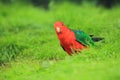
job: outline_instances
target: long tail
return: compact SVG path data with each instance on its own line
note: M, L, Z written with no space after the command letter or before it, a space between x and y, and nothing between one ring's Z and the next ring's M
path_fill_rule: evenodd
M91 39L96 42L103 40L105 38L100 38L96 37Z
M93 41L98 42L102 40L104 40L104 38L98 37L92 37L95 35L90 35L90 37L91 37Z

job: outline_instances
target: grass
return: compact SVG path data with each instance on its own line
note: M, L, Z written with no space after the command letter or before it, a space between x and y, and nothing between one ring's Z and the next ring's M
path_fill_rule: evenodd
M74 80L119 80L120 78L120 46L119 48L120 40L119 34L120 30L120 13L119 6L115 6L115 7L109 10L107 10L101 7L95 7L95 6L91 4L85 3L79 6L77 5L65 2L66 3L56 5L53 3L50 4L50 9L51 10L47 11L41 8L36 8L30 5L19 4L7 5L0 4L0 9L1 7L0 14L0 64L1 62L0 71L0 80ZM96 42L97 47L91 47L90 49L84 50L79 54L71 57L64 52L60 46L56 35L54 30L53 25L55 21L62 21L70 28L75 29L79 29L89 34L93 34L96 36L101 36L105 38L105 41L97 43Z

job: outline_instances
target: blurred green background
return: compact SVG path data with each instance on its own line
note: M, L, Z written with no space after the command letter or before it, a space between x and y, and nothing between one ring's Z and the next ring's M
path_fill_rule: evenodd
M120 24L120 0L0 0L0 80L120 80ZM72 57L66 54L59 44L59 40L58 40L54 30L53 26L56 21L61 21L65 23L69 28L74 29L82 30L88 34L93 34L96 36L104 37L105 39L104 41L96 43L97 47L92 47L86 50L83 50L80 54L72 56Z

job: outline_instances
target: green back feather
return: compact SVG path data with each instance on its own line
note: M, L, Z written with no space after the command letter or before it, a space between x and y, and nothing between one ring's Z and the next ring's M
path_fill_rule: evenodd
M89 46L94 46L95 45L94 42L91 37L82 31L78 30L73 30L74 34L75 32L76 40L84 45Z

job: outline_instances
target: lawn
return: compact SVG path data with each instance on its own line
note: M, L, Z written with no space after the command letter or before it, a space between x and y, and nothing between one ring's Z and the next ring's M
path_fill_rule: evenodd
M106 9L102 7L97 7L94 5L89 3L85 3L81 5L76 5L72 3L65 2L65 3L56 4L52 3L50 5L49 4L50 8L49 10L45 10L42 8L38 8L28 4L23 4L17 3L10 5L2 5L4 4L0 3L0 56L0 80L120 80L120 24L120 6L116 6L111 9ZM53 26L56 21L61 21L65 23L69 28L82 30L88 34L93 34L96 36L104 37L105 39L103 41L96 43L97 47L91 47L88 49L83 50L81 53L70 56L66 54L59 44L59 42L55 33Z

